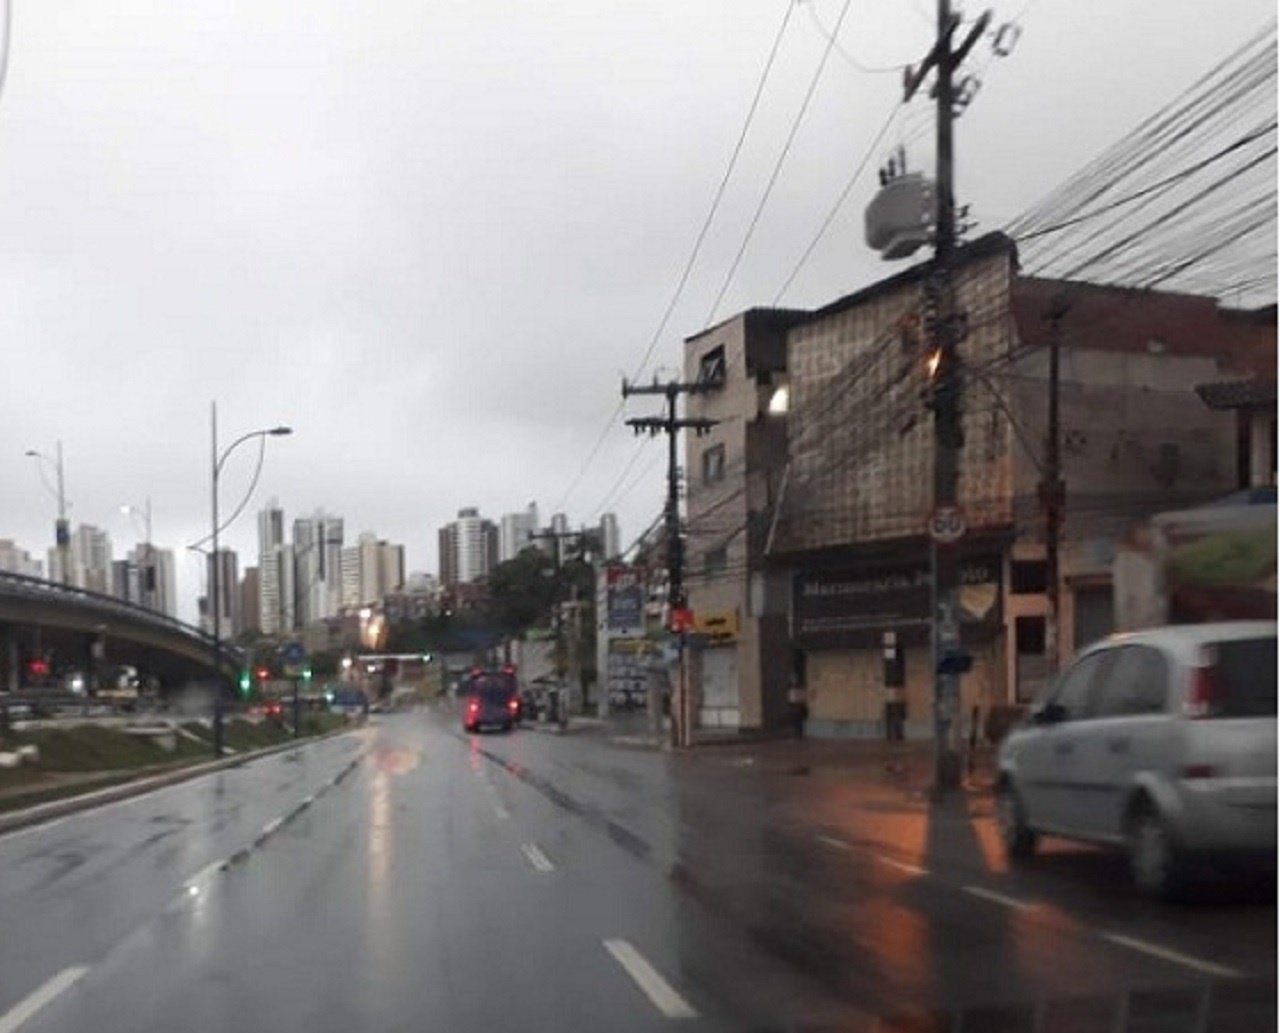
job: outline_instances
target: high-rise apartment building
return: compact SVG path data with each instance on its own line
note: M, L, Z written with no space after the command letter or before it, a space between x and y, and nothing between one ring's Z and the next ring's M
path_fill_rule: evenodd
M617 558L621 552L621 533L616 513L609 512L602 514L599 531L603 559L607 561Z
M293 548L285 543L285 513L274 499L258 514L258 548L259 620L263 634L279 635L291 632L295 626L295 578Z
M294 521L294 535L296 602L297 618L301 626L335 615L342 600L341 556L343 545L343 522L341 518L326 515L320 510L311 517L299 518Z
M403 588L405 581L404 547L378 538L373 532L364 532L359 537L357 545L341 549L341 599L343 607L360 606L379 601Z
M177 616L177 606L175 560L172 550L161 549L145 542L140 543L128 552L125 559L111 563L111 594L163 614Z
M485 577L497 563L499 554L498 529L492 522L480 516L478 509L472 507L459 510L457 519L441 528L439 535L441 582L446 586L475 582Z
M20 548L12 539L0 539L0 571L32 577L43 577L43 567L41 562L24 549Z
M505 562L514 558L524 549L536 543L532 536L539 528L537 503L531 501L525 510L503 515L499 524L499 539L498 558L499 562Z
M294 559L292 545L278 545L270 553L259 557L259 588L260 610L259 617L263 635L285 635L296 628Z
M69 571L63 571L60 554L56 548L51 548L48 553L50 579L101 593L109 593L112 588L112 550L110 538L106 531L92 525L82 524L77 526L71 537L68 553Z
M131 560L126 559L111 562L111 580L110 591L112 595L124 601L142 605L142 594L141 571Z
M206 606L201 616L205 631L213 632L214 610L215 605L220 636L230 639L239 633L239 596L238 555L231 549L219 549L217 553L206 558L207 591L205 596ZM215 563L217 571L217 595L215 604L213 590Z
M259 568L255 566L247 566L244 571L239 588L240 610L240 633L261 633L260 586Z

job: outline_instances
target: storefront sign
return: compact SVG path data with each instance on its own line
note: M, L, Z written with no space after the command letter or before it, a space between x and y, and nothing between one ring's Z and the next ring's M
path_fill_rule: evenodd
M692 630L713 640L730 640L738 636L739 628L738 611L732 610L702 613L695 613Z
M799 648L879 648L885 631L895 631L903 644L919 644L929 641L931 572L927 559L913 563L837 570L824 569L798 572L794 584L793 611L793 636ZM967 639L991 634L1000 624L1002 558L996 555L961 559L959 572L962 636Z

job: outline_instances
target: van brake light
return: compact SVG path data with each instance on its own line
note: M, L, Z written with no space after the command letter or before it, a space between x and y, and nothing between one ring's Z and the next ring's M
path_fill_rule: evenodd
M1190 684L1183 712L1190 718L1203 718L1212 717L1217 712L1223 698L1222 687L1212 667L1200 667L1192 670Z

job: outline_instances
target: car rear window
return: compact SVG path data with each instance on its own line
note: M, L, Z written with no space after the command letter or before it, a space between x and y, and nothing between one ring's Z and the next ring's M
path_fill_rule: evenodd
M505 704L516 692L516 685L514 679L505 676L495 675L493 676L479 676L473 680L472 692L487 703L496 704Z
M1221 641L1215 644L1215 682L1223 697L1219 703L1218 715L1224 717L1277 716L1277 641L1275 637Z

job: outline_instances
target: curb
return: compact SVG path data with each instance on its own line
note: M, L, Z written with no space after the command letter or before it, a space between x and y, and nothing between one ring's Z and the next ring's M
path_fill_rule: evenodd
M125 782L99 790L73 795L28 808L0 814L0 835L19 829L151 792L213 773L235 767L291 749L296 749L342 735L349 734L356 729L343 728L322 735L275 745L256 751L185 767L156 776Z

